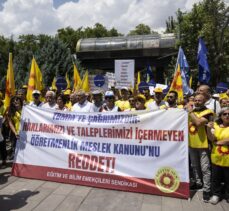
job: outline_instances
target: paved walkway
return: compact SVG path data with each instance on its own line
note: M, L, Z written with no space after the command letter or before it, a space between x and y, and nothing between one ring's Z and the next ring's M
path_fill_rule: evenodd
M31 210L40 211L50 211L54 210L63 211L73 211L77 210L84 211L115 211L113 210L122 211L168 211L197 211L201 210L214 211L229 211L229 204L224 200L215 206L201 201L202 192L197 192L190 201L186 200L143 194L117 191L81 186L44 181L19 178L11 176L11 168L10 166L5 169L0 169L0 211L17 210L22 210L27 211Z

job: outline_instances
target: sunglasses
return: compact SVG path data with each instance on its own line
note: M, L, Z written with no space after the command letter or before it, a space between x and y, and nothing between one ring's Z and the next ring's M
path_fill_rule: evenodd
M229 113L223 113L222 116L229 116Z

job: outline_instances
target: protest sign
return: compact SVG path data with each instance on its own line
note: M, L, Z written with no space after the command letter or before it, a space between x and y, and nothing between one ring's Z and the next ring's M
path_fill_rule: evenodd
M17 142L16 154L12 172L14 176L54 181L59 182L83 185L127 191L138 192L185 198L189 197L188 143L188 117L187 112L182 109L173 109L148 112L82 113L64 112L26 106L23 108L21 124L20 138Z
M134 75L134 67L135 61L133 60L115 60L115 73L116 87L119 88L124 87L133 88L134 86L134 80L135 82Z

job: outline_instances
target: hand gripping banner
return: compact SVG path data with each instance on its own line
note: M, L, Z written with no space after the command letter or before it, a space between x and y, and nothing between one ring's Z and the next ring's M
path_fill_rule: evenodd
M20 131L20 138L17 142L15 161L13 166L12 173L15 176L60 182L127 191L138 192L183 198L189 198L188 142L188 117L187 112L182 109L177 109L161 110L148 112L84 113L64 112L26 106L23 108Z

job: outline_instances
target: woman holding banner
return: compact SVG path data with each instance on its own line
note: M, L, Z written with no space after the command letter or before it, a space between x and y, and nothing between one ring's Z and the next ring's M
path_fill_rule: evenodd
M14 153L16 145L16 141L19 137L19 130L21 115L22 108L23 106L23 102L21 98L17 96L13 96L10 101L10 105L6 114L6 116L10 129L10 138L12 146L12 158L14 155Z
M221 183L223 182L225 183L224 188L225 186L225 198L228 203L229 203L229 107L225 107L227 108L224 108L220 111L218 120L215 122L209 122L207 125L207 133L209 140L211 140L213 145L211 154L212 166L212 191L213 195L209 201L209 202L213 204L217 204L220 200L222 197L222 187Z

